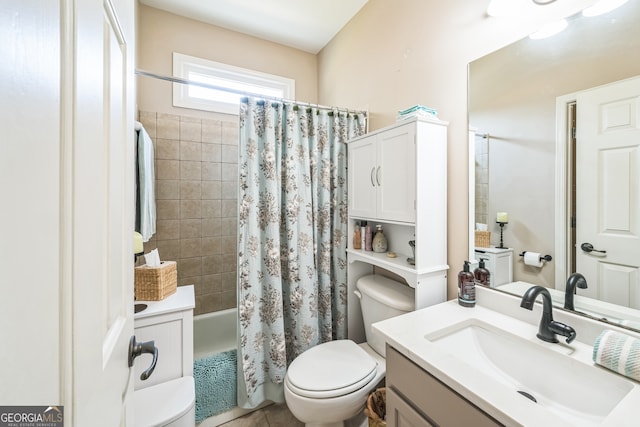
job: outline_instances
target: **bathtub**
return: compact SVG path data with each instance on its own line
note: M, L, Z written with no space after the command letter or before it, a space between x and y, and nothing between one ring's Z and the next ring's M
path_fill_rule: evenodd
M230 309L194 316L194 360L210 355L235 349L237 349L237 308ZM198 427L214 427L230 421L249 413L267 405L265 404L253 409L244 409L237 406L223 413L206 418L202 422L198 424Z
M237 308L228 309L194 316L194 359L198 359L205 356L231 350L237 348Z

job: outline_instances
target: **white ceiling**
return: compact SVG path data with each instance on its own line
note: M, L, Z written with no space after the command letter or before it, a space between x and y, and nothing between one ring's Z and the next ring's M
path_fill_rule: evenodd
M139 0L145 5L228 29L313 53L318 53L349 21L369 0Z

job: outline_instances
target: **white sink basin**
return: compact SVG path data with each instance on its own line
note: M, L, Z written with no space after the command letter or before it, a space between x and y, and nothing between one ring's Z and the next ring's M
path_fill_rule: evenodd
M571 347L557 344L539 343L510 333L477 319L471 318L431 333L424 336L432 344L501 384L511 388L514 393L521 392L533 397L540 405L568 422L583 426L600 424L625 397L633 388L633 384L623 378L606 372L600 368L582 363L578 363L569 356L572 351Z

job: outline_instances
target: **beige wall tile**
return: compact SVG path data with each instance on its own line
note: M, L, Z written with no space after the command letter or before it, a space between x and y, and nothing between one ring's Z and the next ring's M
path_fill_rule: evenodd
M236 273L234 272L226 272L222 274L222 290L223 292L228 291L235 291L237 288L236 277Z
M180 189L179 180L156 180L157 200L176 200L180 198Z
M216 180L220 181L222 176L221 173L221 163L211 162L202 162L202 180Z
M219 310L221 298L220 293L210 293L196 296L196 306L194 310L194 315L200 314L207 313Z
M178 266L179 274L180 278L191 278L198 277L202 276L202 257L193 257L191 258L180 258Z
M239 142L239 121L231 122L226 121L222 123L222 144L234 145L237 146Z
M202 119L202 142L214 143L219 144L222 140L222 125L220 120L214 120Z
M236 144L236 146L230 145L224 145L223 143L222 148L222 155L221 155L223 164L224 163L233 163L237 164L238 162L238 148Z
M221 162L222 148L221 144L213 143L203 143L201 148L202 152L202 161L209 162Z
M216 292L218 293L221 292L222 286L222 274L209 274L207 275L203 275L201 281L201 286L197 290L196 294L202 294Z
M183 116L180 125L180 141L193 141L202 142L202 128L200 119L195 119L189 120Z
M138 119L145 129L148 134L152 139L156 138L157 133L156 126L156 116L157 116L155 112L141 111L139 113L139 119Z
M180 127L179 116L167 114L163 114L159 113L157 117L157 126L156 137L158 138L178 140L180 135Z
M169 240L178 239L181 237L180 232L180 220L157 220L157 227L156 238L159 240Z
M202 160L202 143L198 142L186 141L182 140L180 143L180 159L188 161L198 161L198 162Z
M177 160L170 160L158 159L156 162L156 179L161 180L170 179L180 179L180 162Z
M180 179L185 180L201 180L202 178L201 172L202 168L202 163L199 161L180 161Z
M220 310L236 307L237 305L237 299L236 290L234 289L235 290L223 291L221 294Z
M200 238L202 235L202 219L183 219L179 221L180 238L185 239Z
M237 241L236 236L222 236L221 240L222 244L223 251L226 253L234 253L234 255L237 251Z
M180 200L180 219L198 219L202 218L202 200Z
M156 214L158 220L167 219L180 219L180 200L156 200Z
M221 203L222 212L221 213L222 217L237 217L237 201L235 200L222 200Z
M234 253L225 253L222 256L223 268L223 272L235 272L237 267L237 255L234 251ZM227 248L225 248L225 252L227 251Z
M190 181L181 180L180 183L180 199L183 200L193 200L191 199L199 200L201 199L202 187L202 181L199 180L195 181L192 180Z
M179 238L174 240L157 240L157 247L161 260L172 260L177 261L180 257L180 242Z
M180 159L180 148L179 141L175 140L167 139L156 138L154 141L156 145L156 149L155 154L157 159L178 160Z
M237 236L238 226L238 222L237 218L221 218L221 234L227 236Z
M202 284L202 276L195 276L193 277L186 277L178 279L178 286L184 286L193 285L194 287L194 292L203 285Z
M182 258L201 257L201 238L186 239L182 238L184 239L180 239L180 254Z
M214 237L202 237L202 256L210 256L217 255L222 253L222 242L219 236Z
M221 190L221 199L237 199L238 195L237 196L238 190L238 185L236 181L222 181Z
M237 162L235 163L223 163L221 166L221 175L223 181L233 181L237 183L238 179L238 166Z
M223 272L222 261L222 255L214 255L210 256L202 256L202 271L204 275L211 274L218 274Z
M221 218L203 218L202 223L202 237L217 237L222 235Z
M202 218L220 218L222 215L222 200L202 200Z
M202 181L202 199L204 200L221 199L221 181Z

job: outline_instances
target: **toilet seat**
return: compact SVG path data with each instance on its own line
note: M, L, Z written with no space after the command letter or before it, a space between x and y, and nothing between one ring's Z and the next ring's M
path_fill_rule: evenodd
M337 340L318 345L304 352L293 361L288 369L285 381L291 391L301 396L312 398L329 398L343 396L363 387L375 377L377 370L377 362L364 350L354 342L350 340Z
M135 426L155 427L167 425L188 413L193 407L195 403L195 391L194 380L192 376L186 376L138 390L133 393L133 397Z

